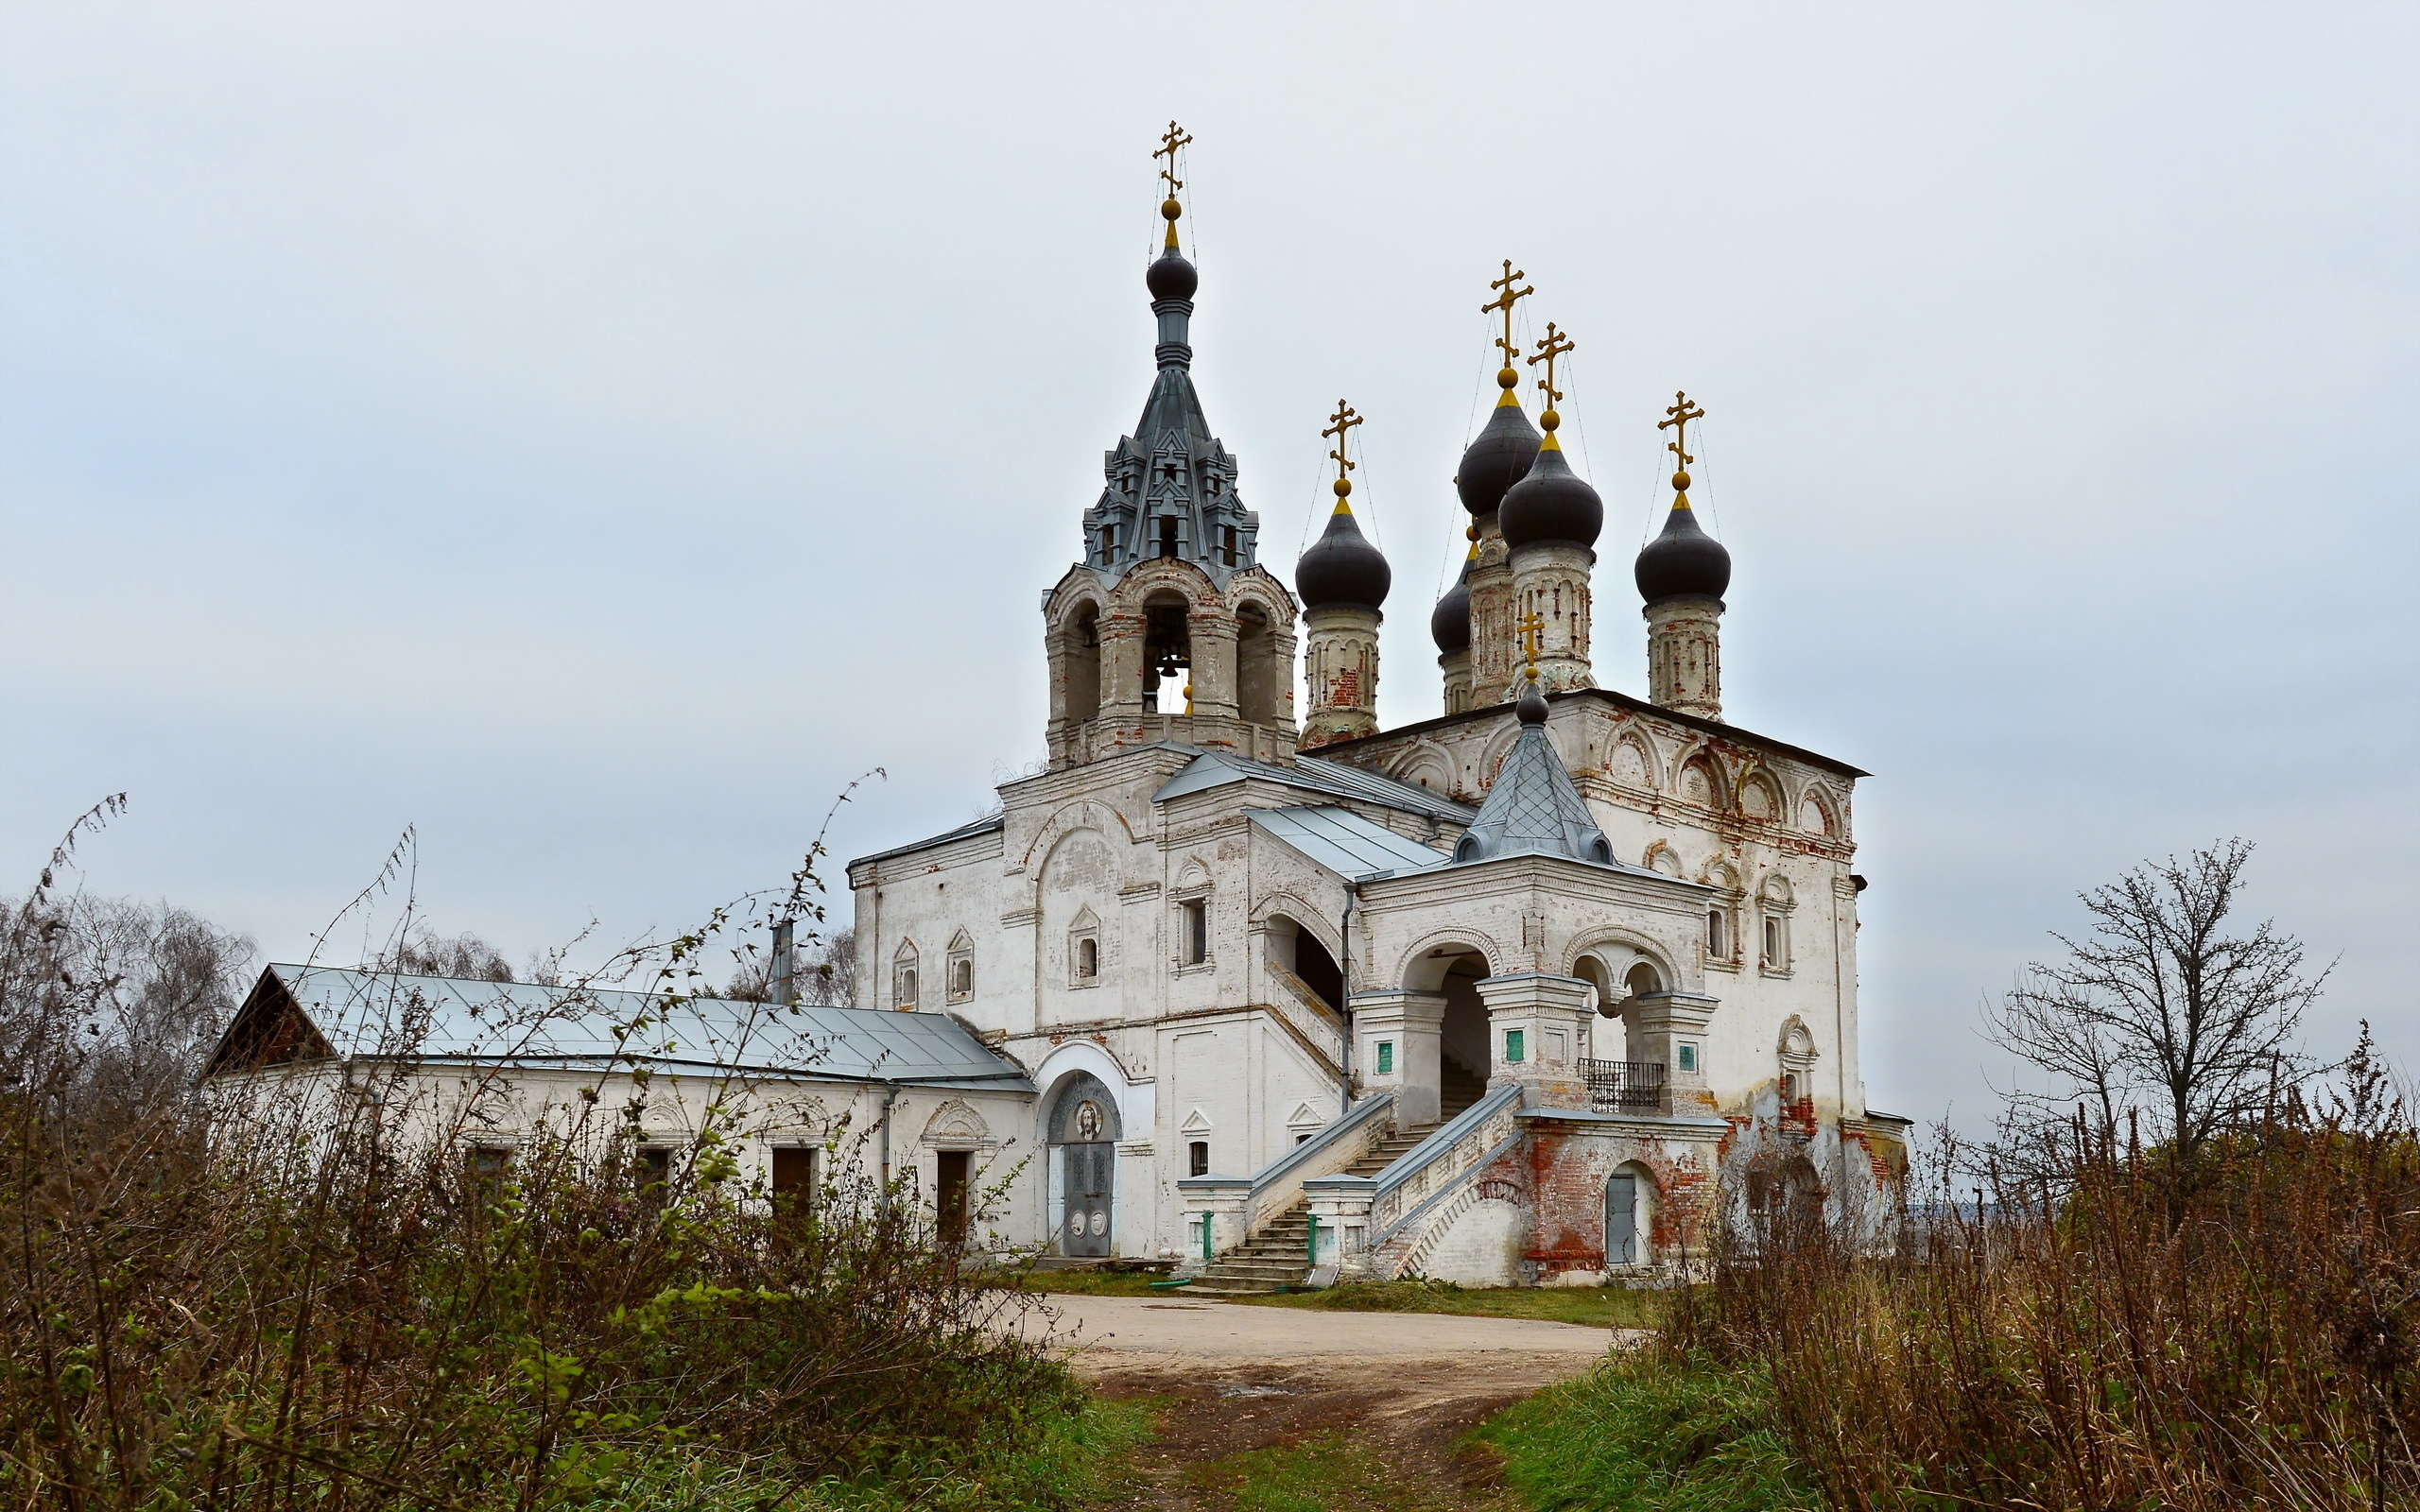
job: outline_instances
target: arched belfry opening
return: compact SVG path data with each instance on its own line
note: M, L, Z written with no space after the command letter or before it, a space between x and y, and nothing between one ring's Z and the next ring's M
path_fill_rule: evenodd
M1245 507L1238 485L1239 462L1214 435L1191 378L1190 321L1200 276L1173 240L1147 268L1146 283L1156 328L1156 374L1138 420L1104 456L1104 488L1082 518L1083 554L1045 601L1051 644L1053 701L1047 737L1053 770L1139 746L1175 742L1281 763L1292 760L1299 733L1293 719L1294 601L1290 592L1257 558L1258 516ZM1167 199L1161 214L1182 215L1175 199Z
M1184 597L1170 590L1153 593L1145 603L1145 642L1143 704L1145 713L1169 714L1187 713L1193 660L1189 624L1189 607Z
M1098 716L1100 700L1101 647L1098 606L1087 600L1080 606L1066 629L1063 650L1064 672L1065 718L1074 721L1089 721Z
M1250 724L1273 725L1278 715L1278 694L1282 683L1276 632L1268 614L1256 603L1246 602L1237 610L1237 701L1239 717Z

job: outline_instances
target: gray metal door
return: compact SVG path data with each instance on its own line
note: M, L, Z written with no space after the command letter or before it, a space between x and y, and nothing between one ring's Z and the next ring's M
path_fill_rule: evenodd
M1063 1143L1064 1164L1063 1173L1063 1252L1068 1256L1103 1257L1113 1254L1111 1220L1114 1176L1114 1144L1110 1143Z
M1638 1263L1637 1206L1636 1177L1629 1174L1616 1174L1607 1180L1605 1203L1605 1255L1608 1267L1633 1265Z

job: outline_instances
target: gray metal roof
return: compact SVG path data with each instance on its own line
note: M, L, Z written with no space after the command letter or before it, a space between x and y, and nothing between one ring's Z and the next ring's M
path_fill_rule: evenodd
M994 812L953 830L925 839L852 859L846 863L843 870L926 850L1004 829L1004 815Z
M1473 822L1458 843L1453 857L1459 864L1528 853L1551 855L1616 868L1610 845L1564 768L1545 731L1547 705L1533 687L1519 702L1521 731Z
M1406 838L1339 806L1251 810L1251 822L1325 869L1357 881L1448 864L1447 853Z
M810 1005L791 1007L712 998L679 999L646 992L405 975L345 969L271 965L211 1059L214 1068L290 1002L337 1057L601 1071L636 1062L663 1071L741 1072L828 1080L912 1082L925 1085L1032 1091L1025 1073L946 1015Z
M1362 769L1308 756L1298 757L1290 766L1266 763L1226 752L1203 752L1153 793L1154 802L1248 780L1271 782L1327 796L1354 799L1466 826L1478 812L1424 788Z

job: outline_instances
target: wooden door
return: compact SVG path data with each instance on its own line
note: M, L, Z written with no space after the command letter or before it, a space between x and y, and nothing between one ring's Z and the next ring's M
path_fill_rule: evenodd
M968 1224L968 1193L971 1158L967 1151L941 1151L937 1155L936 1214L939 1240L945 1246L958 1246L965 1241Z

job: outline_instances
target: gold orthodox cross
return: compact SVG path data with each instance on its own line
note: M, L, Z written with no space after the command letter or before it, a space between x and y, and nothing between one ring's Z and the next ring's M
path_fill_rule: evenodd
M1540 615L1533 610L1517 623L1521 637L1525 659L1533 675L1539 653L1539 638L1544 627L1544 622Z
M1321 433L1322 438L1335 437L1338 445L1329 456L1339 464L1338 484L1346 484L1346 473L1357 465L1346 457L1346 434L1350 428L1364 423L1363 418L1357 414L1346 402L1340 399L1338 411L1331 419L1331 425ZM1340 495L1348 490L1344 488L1339 488Z
M1176 157L1179 150L1193 141L1172 119L1160 146L1153 153L1155 159L1165 157L1167 161L1160 174L1170 198L1184 185L1175 175Z
M1532 367L1542 361L1547 364L1547 371L1539 386L1546 395L1546 406L1551 410L1563 395L1554 384L1555 364L1559 356L1575 350L1575 344L1560 332L1554 322L1549 321L1546 336L1537 343L1538 352L1526 360Z
M1502 262L1506 276L1491 282L1490 287L1498 291L1498 297L1481 307L1482 313L1501 311L1505 333L1496 342L1503 355L1505 368L1509 371L1519 352L1512 338L1514 305L1519 299L1531 295L1534 291L1531 287L1512 287L1527 276L1524 271L1516 271L1508 258Z
M1693 462L1693 457L1685 452L1685 426L1692 421L1704 418L1705 412L1689 401L1685 392L1676 392L1676 405L1668 407L1666 413L1671 418L1658 423L1658 429L1676 428L1676 438L1667 446L1678 458L1682 469Z

